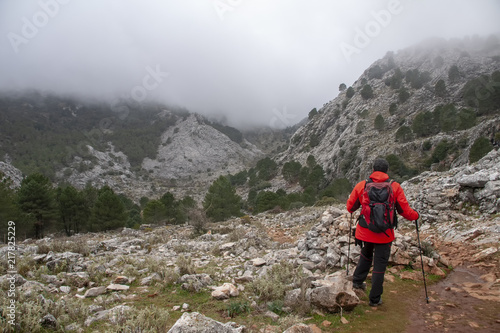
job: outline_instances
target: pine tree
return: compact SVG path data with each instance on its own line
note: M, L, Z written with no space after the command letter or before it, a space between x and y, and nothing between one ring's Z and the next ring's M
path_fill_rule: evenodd
M84 197L77 189L72 186L68 186L64 188L59 187L56 191L56 200L58 204L60 222L67 236L71 236L72 233L78 233L83 230L83 229L87 223L90 211L86 206Z
M125 208L119 197L114 192L110 187L105 186L99 190L98 196L92 211L91 221L92 229L98 231L111 230L119 228L124 226L126 221L126 215Z
M289 161L284 164L282 170L282 174L285 180L290 183L296 183L298 180L300 172L301 167L302 167L300 163L295 161Z
M241 215L240 209L241 203L241 197L237 195L234 188L226 177L220 176L210 187L204 199L203 206L207 216L215 221L221 221L233 216L237 216Z
M40 173L35 173L28 176L23 180L19 189L17 200L20 210L33 220L34 233L36 238L43 238L44 232L49 225L54 219L56 212L54 197L54 192L50 180Z
M161 201L159 200L150 200L146 205L143 211L143 216L146 223L150 223L157 224L161 221L166 219L165 212L165 207Z
M6 176L0 171L0 228L1 226L0 234L1 236L0 241L5 241L8 231L8 222L13 221L17 222L19 215L15 200L15 191L10 188L12 182L7 178L3 178ZM19 233L19 229L20 225L16 223L16 228Z

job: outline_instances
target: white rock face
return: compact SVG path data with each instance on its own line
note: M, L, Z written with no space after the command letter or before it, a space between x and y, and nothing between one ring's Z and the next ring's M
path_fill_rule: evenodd
M235 173L245 168L247 163L263 155L262 152L248 142L243 142L248 148L244 148L216 129L204 123L198 115L193 114L181 121L175 126L168 129L162 136L161 142L156 159L145 158L142 167L157 177L172 179L183 178L210 171L223 170L227 173Z
M2 172L3 173L5 177L9 178L12 182L12 188L16 188L20 186L23 177L22 176L22 172L18 169L13 166L9 163L4 162L0 161L0 172ZM0 177L0 181L2 180Z
M498 70L498 63L494 62L491 57L500 55L499 50L484 51L472 43L462 45L450 41L436 40L387 55L370 66L388 69L378 78L369 75L369 68L352 85L355 93L350 99L346 95L346 91L340 92L337 97L324 105L315 116L293 134L289 148L276 159L282 163L293 160L305 165L308 156L312 155L324 170L330 170L330 178L347 178L354 183L369 176L374 159L379 156L386 156L393 154L403 159L408 167L415 168L427 158L422 148L423 143L428 140L434 147L443 140L456 143L467 138L466 147L451 161L446 161L447 166L455 167L467 164L470 147L479 136L491 138L499 131L500 118L497 113L486 119L477 118L477 125L469 129L443 132L423 138L414 136L409 142L399 142L395 140L398 129L404 125L411 128L415 116L423 111L432 112L439 105L454 104L457 110L470 107L463 98L463 89L467 82L482 75L489 75ZM428 72L431 79L420 88L415 89L404 78L401 83L409 93L408 101L400 102L398 98L398 91L388 85L397 68L404 74L409 70L418 69L420 73ZM446 97L435 96L435 85L440 80L444 80L447 93ZM461 75L458 80L449 80L448 71L452 65L456 65ZM373 89L373 98L364 99L360 92L366 83ZM374 125L375 119L380 114L384 120L384 129L379 132ZM394 102L398 109L392 113L388 111Z

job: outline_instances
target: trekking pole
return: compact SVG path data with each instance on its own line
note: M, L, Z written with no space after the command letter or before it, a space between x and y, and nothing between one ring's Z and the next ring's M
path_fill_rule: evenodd
M421 260L422 272L423 276L424 286L426 298L427 305L429 302L429 300L427 291L425 275L423 259L422 252L422 250L419 235L418 220L415 220L416 229L420 255Z
M349 269L350 251L350 244L351 236L352 230L351 232L352 222L352 218L353 214L351 212L350 216L349 229L349 235L348 248L347 263L347 267L346 276L349 276Z

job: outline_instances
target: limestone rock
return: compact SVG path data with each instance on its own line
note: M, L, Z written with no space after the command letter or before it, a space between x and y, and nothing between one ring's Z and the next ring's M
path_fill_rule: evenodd
M231 297L235 297L239 295L239 291L238 290L233 284L229 283L224 283L222 286L216 287L213 291L211 295L215 298L221 300L223 299L227 299Z
M302 324L297 324L290 327L283 332L284 333L314 333L314 331L308 325L304 324L300 323Z
M105 293L106 293L107 289L105 286L99 286L101 287L97 287L91 288L89 289L85 292L84 297L96 297Z
M40 321L41 326L47 329L56 329L58 324L56 318L51 314L46 314Z
M115 284L111 284L106 287L107 290L116 291L125 291L129 289L130 287L126 285Z
M172 327L167 333L240 333L244 332L245 326L238 327L233 323L228 323L224 324L207 317L197 312L185 312L181 317Z

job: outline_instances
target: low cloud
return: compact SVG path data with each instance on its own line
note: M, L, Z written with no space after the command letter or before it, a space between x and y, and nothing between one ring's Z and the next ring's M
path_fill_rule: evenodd
M125 96L157 100L186 107L190 110L209 115L225 115L230 124L238 126L263 125L282 127L300 121L313 108L317 108L337 96L339 83L352 84L369 65L388 51L395 51L434 36L447 38L498 33L498 19L500 15L500 3L494 0L477 2L467 1L348 1L221 0L159 1L39 0L35 1L1 1L0 6L0 89L6 91L30 88L60 93L109 99Z

